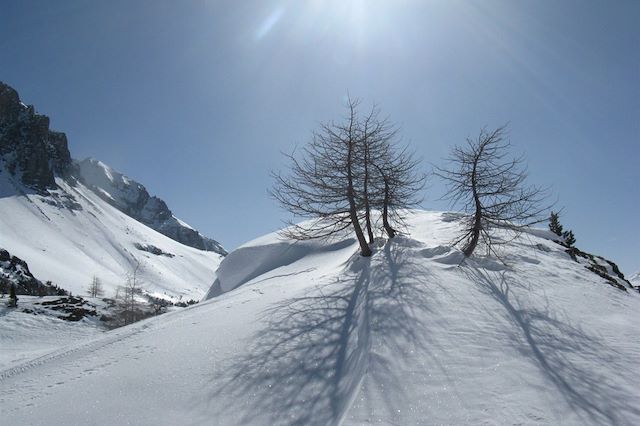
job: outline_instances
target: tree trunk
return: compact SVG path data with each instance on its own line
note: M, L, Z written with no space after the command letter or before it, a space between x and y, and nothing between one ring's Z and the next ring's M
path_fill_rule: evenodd
M352 139L349 143L347 161L347 173L348 183L347 194L350 210L350 219L360 246L361 255L364 257L370 257L372 253L371 249L367 243L362 229L360 225L357 210L357 206L355 200L355 193L353 185L352 165L353 157L354 142Z
M465 257L469 257L474 251L478 243L482 226L482 206L477 191L477 180L476 176L477 170L477 163L482 150L480 150L480 153L475 157L473 166L471 179L472 185L472 189L475 205L474 224L472 230L472 237L468 244L464 247L463 252Z
M388 218L389 191L389 186L387 181L385 178L385 193L383 205L382 220L383 218L383 226L387 234L390 239L395 237L396 232L389 223Z
M374 241L374 235L372 229L370 214L370 207L368 199L368 195L366 195L365 196L365 216L366 228L368 236L369 242L371 245ZM366 190L365 189L365 194L366 194ZM366 189L366 184L365 187Z
M475 215L474 224L472 231L472 237L468 244L465 247L463 251L465 257L469 257L474 251L478 243L481 229L481 214L477 211Z
M357 237L360 247L361 255L364 257L371 257L372 253L371 249L367 243L362 229L360 225L358 220L357 211L355 208L355 204L352 204L350 211L350 215L352 222L353 227Z
M374 235L372 230L369 198L368 189L369 173L368 166L369 158L368 149L369 148L365 147L365 156L364 173L365 171L364 180L364 194L365 216L366 228L370 244L374 243ZM367 143L366 139L364 143Z

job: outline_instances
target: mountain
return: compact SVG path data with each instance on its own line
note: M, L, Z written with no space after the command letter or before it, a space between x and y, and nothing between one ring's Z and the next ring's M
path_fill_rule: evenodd
M615 285L583 257L552 241L550 233L535 229L503 245L502 261L479 255L465 261L462 252L450 246L460 223L449 213L415 211L409 216L407 235L376 244L372 258L360 258L356 241L348 234L329 241L290 241L272 233L244 245L223 259L206 301L189 308L118 329L87 343L74 345L0 371L0 404L6 424L316 424L634 424L640 424L637 326L640 316L640 293ZM595 261L610 273L616 274L597 257Z
M151 196L143 185L112 169L100 161L93 159L87 159L77 163L78 176L81 182L91 189L103 199L116 208L144 224L174 240L189 246L203 250L212 251L222 255L227 253L217 241L203 236L196 230L174 216L163 200L155 196Z
M95 159L89 159L79 162L72 160L68 149L66 134L49 130L49 117L35 113L34 106L26 106L20 100L16 91L0 81L0 155L4 163L4 168L26 186L41 193L49 189L57 189L56 176L60 176L72 182L79 180L110 204L128 215L172 239L189 246L203 250L212 251L223 255L227 253L217 241L203 236L188 225L174 216L163 200L149 194L143 185L127 177Z
M33 106L24 105L20 100L17 91L0 81L0 157L3 164L3 171L16 177L26 186L40 193L44 193L48 189L56 189L55 175L67 176L71 169L71 159L67 144L67 137L62 133L49 130L49 118L43 115L36 114Z
M640 272L637 272L631 276L629 280L635 287L640 287Z
M43 282L48 281L74 293L83 293L94 275L102 279L108 294L120 286L138 263L146 292L162 297L177 298L201 298L209 286L211 277L226 252L219 243L204 236L174 216L164 201L149 194L145 187L95 160L76 161L71 158L65 134L50 130L48 117L35 113L34 107L22 104L15 90L0 82L0 247L27 263L33 276Z

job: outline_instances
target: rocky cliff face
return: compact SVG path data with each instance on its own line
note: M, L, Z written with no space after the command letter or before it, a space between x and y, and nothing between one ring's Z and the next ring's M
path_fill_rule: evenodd
M133 218L172 239L189 246L203 250L213 251L223 255L227 253L217 241L203 236L198 231L176 218L163 200L155 196L151 196L143 185L116 171L100 161L93 159L86 159L77 163L78 177L80 181L112 205Z
M215 252L223 255L227 253L218 242L202 235L198 231L176 218L163 200L155 196L151 196L143 185L115 171L97 160L89 159L79 162L72 160L67 144L67 139L64 133L56 132L49 129L49 117L35 113L34 107L21 103L17 91L0 81L0 173L9 173L13 179L44 196L61 197L56 193L50 194L48 190L58 189L56 177L65 179L72 183L80 181L113 206L142 223L174 240L191 247Z
M49 130L49 117L35 113L33 106L27 106L20 102L19 96L15 90L0 81L0 157L5 164L5 168L11 173L18 176L24 184L38 191L56 188L55 175L63 176L67 174L71 165L71 159L65 134Z

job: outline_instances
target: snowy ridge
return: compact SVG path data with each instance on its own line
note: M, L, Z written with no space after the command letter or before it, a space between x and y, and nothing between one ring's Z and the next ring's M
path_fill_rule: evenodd
M177 241L195 248L215 252L222 255L226 254L224 248L215 240L205 237L183 221L175 217L164 201L157 197L151 196L143 185L116 171L100 161L90 158L76 163L78 171L78 176L81 181L106 201L121 211L157 231Z
M325 243L285 241L273 233L243 246L224 259L217 273L218 295L191 308L157 317L117 331L62 356L41 360L0 379L0 404L3 420L11 424L83 423L114 424L306 424L639 424L640 348L637 344L637 324L640 317L640 294L618 290L569 256L561 246L534 232L509 243L505 255L506 264L479 255L461 265L462 253L448 246L459 224L447 214L417 211L409 220L410 234L376 246L372 258L359 258L357 246L350 237Z
M158 297L173 298L201 298L209 287L211 278L222 257L217 253L204 251L183 245L151 229L115 208L81 183L71 184L66 179L56 178L57 190L49 190L46 195L34 193L3 171L0 174L0 191L5 195L0 198L0 246L10 249L11 253L27 261L32 274L41 281L48 281L76 294L84 294L94 274L101 280L108 296L113 296L116 288L124 283L126 276L138 261L141 265L141 278L145 291ZM172 256L156 255L136 247L153 246Z

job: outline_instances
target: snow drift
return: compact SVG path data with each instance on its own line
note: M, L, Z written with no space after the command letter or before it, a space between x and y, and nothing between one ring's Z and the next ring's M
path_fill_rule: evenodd
M640 294L614 287L536 230L509 243L505 248L504 263L479 256L461 264L461 252L448 246L458 225L454 215L418 211L409 218L409 235L378 244L371 258L359 258L357 245L349 238L326 243L298 243L280 240L276 233L260 238L231 253L221 264L210 299L190 308L119 329L87 344L70 347L0 372L0 404L3 420L10 424L90 423L95 424L366 424L639 424L640 347L637 343L637 326L640 315Z

